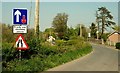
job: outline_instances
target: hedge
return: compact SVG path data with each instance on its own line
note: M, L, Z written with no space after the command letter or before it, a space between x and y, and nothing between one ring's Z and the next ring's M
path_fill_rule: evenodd
M30 50L24 51L22 53L22 59L20 62L18 58L15 58L15 56L19 53L15 50L12 49L14 48L7 47L5 48L4 46L3 51L3 64L2 62L3 68L2 66L4 72L5 71L30 71L34 72L39 71L44 71L54 67L65 63L73 60L83 56L91 52L92 50L92 48L90 44L85 42L84 40L81 41L77 39L70 40L66 41L62 40L61 42L61 40L57 41L56 45L51 46L51 45L45 43L43 44L40 43L34 39L30 40L26 42L28 43L30 48L28 49ZM9 61L9 58L13 58L11 59Z

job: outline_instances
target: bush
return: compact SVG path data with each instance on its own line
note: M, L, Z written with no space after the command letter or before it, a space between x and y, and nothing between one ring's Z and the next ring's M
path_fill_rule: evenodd
M40 54L48 56L50 55L54 55L59 53L59 52L56 46L41 46L41 49L39 51Z
M56 40L55 42L57 46L64 46L65 45L65 41L63 40Z
M41 40L38 40L35 38L32 39L27 41L27 42L29 46L29 52L31 52L31 54L37 54L41 46L39 41Z
M16 53L16 49L12 47L14 46L13 45L9 43L3 43L2 46L2 60L4 61L8 61L12 60L17 56L14 56L18 53Z
M2 63L3 67L7 67L8 66L8 62L13 61L15 61L19 59L19 50L16 50L16 48L14 48L14 45L9 43L3 43L2 46L2 55L3 65ZM39 49L41 49L41 47L40 42L35 39L30 39L32 40L28 40L27 42L29 46L29 50L21 51L21 54L22 60L33 58L36 54L39 54Z
M19 61L20 60L18 60L7 62L7 67L3 67L3 71L28 71L32 71L32 72L33 73L33 71L42 71L44 70L44 62L42 61L40 57L36 56L36 57L32 59ZM30 72L26 72L28 73Z
M119 42L118 43L117 42L115 46L117 47L115 48L120 50L120 42Z
M34 38L27 41L27 42L29 46L29 50L23 51L22 52L22 61L20 61L16 58L13 60L9 60L9 58L12 56L13 57L18 54L18 51L13 50L13 49L10 44L6 45L7 44L2 44L4 45L4 49L3 52L5 57L5 61L7 58L8 60L8 62L4 61L3 64L3 71L44 71L50 68L54 67L58 65L63 64L77 58L85 55L91 52L92 50L92 48L90 44L89 43L85 43L84 38L82 38L78 37L77 39L67 40L69 41L61 40L56 40L56 45L51 45L47 43L46 42L41 44L40 40L38 41Z
M103 34L101 37L104 41L105 42L106 42L108 34Z
M77 38L76 36L72 36L71 35L70 40L74 39L78 39Z
M73 45L77 44L77 40L69 40L68 42L67 40L67 45Z
M3 63L8 65L5 66L7 67L3 67L3 71L33 71L31 72L36 71L44 71L50 68L57 66L61 64L63 64L67 62L71 61L87 54L91 52L92 50L93 49L89 46L86 46L86 48L78 49L77 49L73 51L71 50L72 51L68 51L62 54L59 53L58 55L58 53L53 55L50 55L50 54L43 58L40 58L42 57L38 55L33 58L26 60L24 60L20 61L16 59L16 60L8 62L9 63ZM50 53L50 50L49 51Z

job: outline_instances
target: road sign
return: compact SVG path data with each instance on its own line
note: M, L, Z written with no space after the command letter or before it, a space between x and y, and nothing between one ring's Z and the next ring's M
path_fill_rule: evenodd
M15 46L16 46L18 50L26 50L30 48L28 46L22 35L21 33L16 40L16 42Z
M14 25L13 28L13 33L27 33L27 26L25 25Z
M12 18L13 20L13 24L16 24L27 25L27 18L28 20L27 15L27 9L23 8L15 8L17 9L13 9L13 18Z

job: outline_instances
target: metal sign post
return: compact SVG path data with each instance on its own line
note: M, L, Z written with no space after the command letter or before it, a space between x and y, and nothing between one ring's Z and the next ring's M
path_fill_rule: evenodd
M21 50L19 50L19 61L21 61Z

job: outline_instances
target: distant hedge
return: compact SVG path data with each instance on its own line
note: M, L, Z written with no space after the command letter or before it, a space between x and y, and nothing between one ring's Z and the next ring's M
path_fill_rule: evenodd
M117 42L115 46L117 47L115 48L120 50L120 42L119 42L118 43Z

